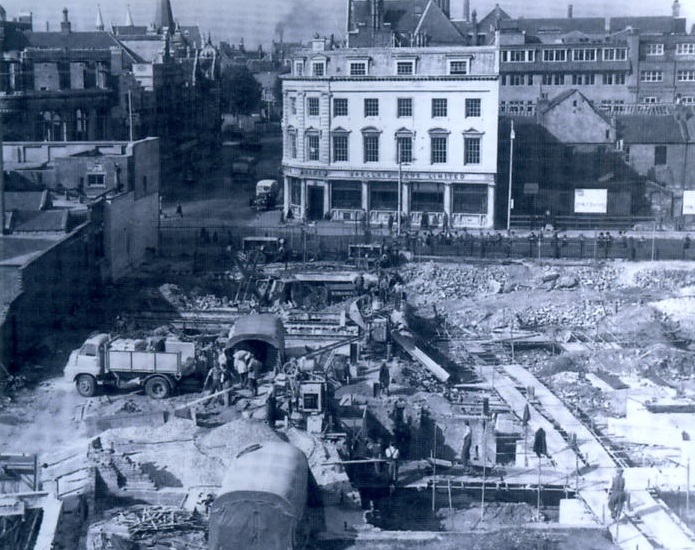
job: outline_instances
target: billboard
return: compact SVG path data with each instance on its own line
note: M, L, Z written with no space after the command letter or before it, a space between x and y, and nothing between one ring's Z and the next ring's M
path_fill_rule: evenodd
M695 190L683 190L683 208L682 215L695 215Z
M607 211L607 189L575 189L574 212L577 213L600 214L605 214Z

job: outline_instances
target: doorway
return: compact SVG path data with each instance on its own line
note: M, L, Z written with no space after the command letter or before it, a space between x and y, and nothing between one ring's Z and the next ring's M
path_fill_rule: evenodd
M308 220L319 220L323 219L324 209L324 188L320 186L308 186L308 199L307 216Z

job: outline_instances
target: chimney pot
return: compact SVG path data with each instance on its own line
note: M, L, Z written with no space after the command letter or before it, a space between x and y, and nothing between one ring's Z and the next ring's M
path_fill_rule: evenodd
M672 14L674 18L676 18L680 16L680 7L679 0L674 0L673 4L672 5Z
M568 19L572 19L573 17L573 6L574 5L570 4L568 6L568 16L567 14Z

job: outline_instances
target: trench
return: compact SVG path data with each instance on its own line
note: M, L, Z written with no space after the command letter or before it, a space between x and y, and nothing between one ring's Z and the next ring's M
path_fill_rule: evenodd
M497 525L521 525L539 520L537 509L538 491L534 488L498 488L485 486L485 511L481 510L481 487L451 490L451 501L447 488L438 487L433 499L432 488L400 488L389 495L374 496L373 505L366 515L367 522L383 530L390 531L457 531L475 528L490 521ZM574 493L562 487L546 487L541 490L540 521L558 523L560 499L575 497Z

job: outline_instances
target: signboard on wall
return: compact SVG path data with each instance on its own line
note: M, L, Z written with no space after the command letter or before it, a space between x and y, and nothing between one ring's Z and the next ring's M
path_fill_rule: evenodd
M695 215L695 190L683 190L683 202L682 215Z
M607 189L575 189L574 212L576 213L599 214L605 214L607 211Z

